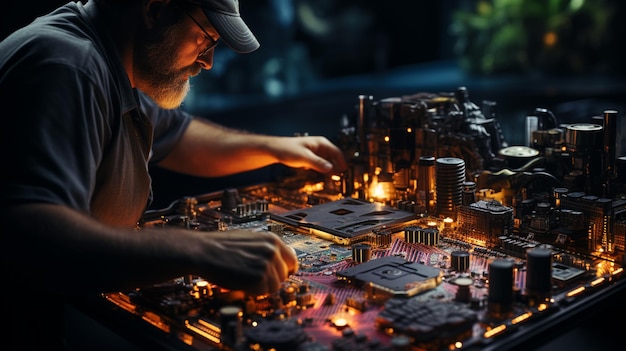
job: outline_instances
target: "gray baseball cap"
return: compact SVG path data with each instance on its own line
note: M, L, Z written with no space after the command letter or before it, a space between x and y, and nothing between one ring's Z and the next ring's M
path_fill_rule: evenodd
M202 8L207 17L219 34L222 41L227 44L230 48L239 53L249 53L259 48L260 45L257 39L246 24L241 17L239 10L239 0L184 0L184 2L195 5Z

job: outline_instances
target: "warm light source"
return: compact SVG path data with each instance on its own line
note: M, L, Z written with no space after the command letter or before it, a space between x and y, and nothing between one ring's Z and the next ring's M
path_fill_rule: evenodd
M343 329L349 326L348 324L348 320L346 318L342 317L337 317L332 321L332 325L339 330Z
M483 334L485 338L490 338L500 334L506 330L506 325L502 324L500 325L495 327L489 330L485 331L485 333Z

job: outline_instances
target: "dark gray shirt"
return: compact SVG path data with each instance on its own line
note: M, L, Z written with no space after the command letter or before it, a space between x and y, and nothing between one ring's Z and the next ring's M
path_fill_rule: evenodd
M0 205L25 202L42 202L66 205L90 215L106 223L117 226L134 226L146 207L150 192L149 162L155 162L165 157L182 135L192 117L180 110L163 110L141 92L132 88L125 71L112 43L80 3L69 3L50 14L37 19L30 25L14 33L0 43L0 105L2 110L0 136L4 167L0 180Z

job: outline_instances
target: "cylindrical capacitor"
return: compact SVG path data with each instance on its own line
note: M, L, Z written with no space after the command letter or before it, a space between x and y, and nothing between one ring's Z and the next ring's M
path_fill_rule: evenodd
M404 228L404 238L405 242L410 243L419 243L419 241L420 231L424 229L423 228L418 226L408 226Z
M451 268L458 272L464 272L468 270L470 263L469 256L469 252L465 251L452 251L451 254Z
M361 243L362 244L356 244L352 246L352 255L353 261L358 262L356 263L361 263L369 261L371 257L371 247L370 245Z
M221 332L220 339L221 343L230 347L237 346L242 340L243 335L242 332L242 311L240 307L234 306L224 306L219 310L220 316L220 324Z
M618 123L618 112L615 110L605 110L603 123L604 133L604 156L606 164L606 174L608 178L614 178L616 175L615 165L616 161L616 153L618 129L617 127Z
M462 203L462 199L463 183L466 177L465 170L465 160L453 157L436 158L436 203L437 212L439 216L451 217L453 219L457 219L457 212Z
M436 175L435 157L431 156L420 156L418 163L417 192L417 202L419 207L429 213L434 211Z
M498 318L506 317L512 310L514 297L513 290L513 262L505 259L495 259L489 266L489 278L488 301L488 313L492 316Z
M462 205L467 206L471 204L476 202L476 183L472 181L466 181L464 182L463 183L463 190Z
M525 287L526 293L531 300L542 300L549 297L551 294L552 282L552 252L550 249L543 247L536 247L527 251L526 255L527 257L526 285Z
M366 151L366 139L365 135L366 131L366 118L367 108L369 107L369 103L373 100L373 96L359 95L358 98L359 102L358 109L358 124L357 126L359 142L359 150L361 153Z

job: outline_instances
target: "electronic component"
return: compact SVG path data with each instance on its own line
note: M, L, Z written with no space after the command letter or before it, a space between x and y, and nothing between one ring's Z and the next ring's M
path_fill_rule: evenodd
M301 229L308 229L310 233L323 238L345 244L349 244L355 241L361 240L364 236L377 230L389 228L399 224L407 224L416 219L416 214L375 202L369 202L357 199L347 198L311 207L291 211L271 217L275 220L280 221Z
M374 290L373 295L380 293L384 295L397 296L411 296L436 288L441 282L443 274L440 269L435 268L412 262L408 262L401 258L400 257L384 257L374 260L337 272L336 275L341 278L360 287Z
M464 86L451 93L425 93L375 100L372 96L360 95L353 119L342 125L339 144L350 163L346 174L317 178L299 171L280 182L182 198L165 209L147 212L139 226L179 226L198 231L242 229L273 231L297 252L299 271L287 280L279 293L254 296L224 289L198 277L186 276L131 291L103 293L106 308L113 306L125 316L156 329L166 342L179 343L197 350L251 351L256 350L340 351L355 350L515 350L520 335L535 334L548 325L601 301L606 291L626 291L624 275L626 232L626 157L618 154L617 111L606 110L600 123L559 124L555 115L545 109L536 109L527 119L528 146L509 146L502 135L490 100L481 109L470 101Z

